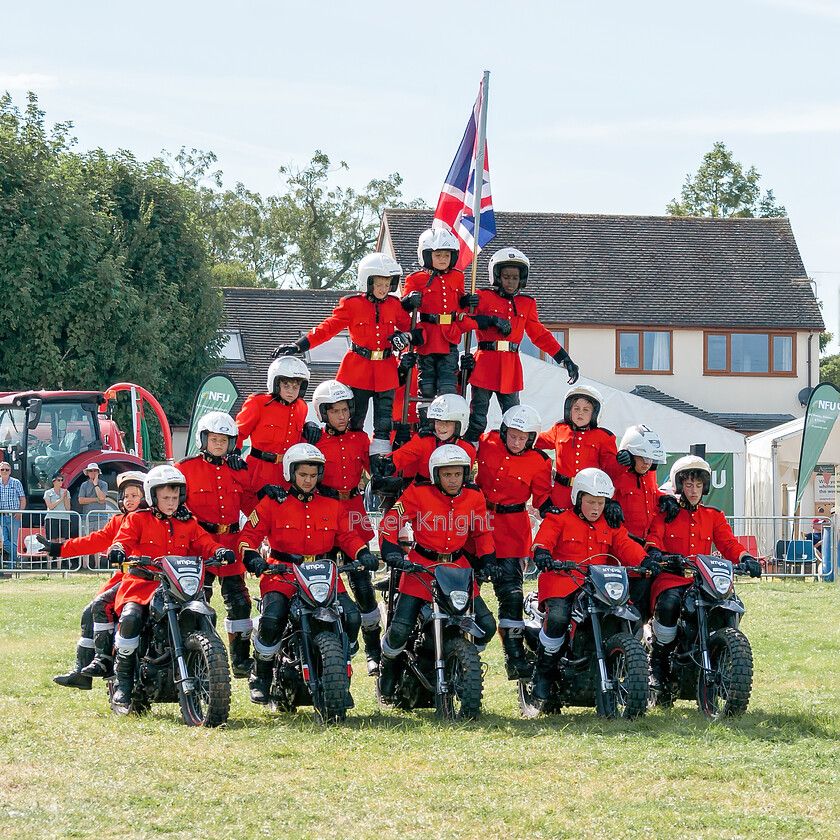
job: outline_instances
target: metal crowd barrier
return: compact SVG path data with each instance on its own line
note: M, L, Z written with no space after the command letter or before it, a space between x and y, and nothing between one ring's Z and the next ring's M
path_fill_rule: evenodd
M0 537L2 541L0 552L0 566L5 573L47 572L73 573L96 571L109 571L107 559L98 555L86 555L70 558L53 558L48 556L35 538L39 534L51 541L62 542L71 537L84 536L104 527L112 516L119 512L115 510L93 510L83 514L73 511L63 511L57 514L48 510L0 510Z

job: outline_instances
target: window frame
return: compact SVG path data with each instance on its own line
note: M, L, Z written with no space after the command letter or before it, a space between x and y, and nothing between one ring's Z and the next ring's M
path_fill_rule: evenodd
M620 327L614 327L615 347L615 375L673 375L673 329L630 328ZM644 368L644 352L643 333L667 333L669 337L669 365L667 370L648 370ZM635 368L620 366L620 338L621 334L634 334L638 337L640 366Z
M568 344L569 340L569 328L556 324L542 324L554 337L565 351L569 352ZM540 355L536 356L525 353L520 346L520 352L533 358L537 358L542 361L546 361L554 364L552 356L534 345ZM553 333L562 332L564 337L562 341ZM527 339L533 343L527 333L523 333L523 340Z
M764 330L732 329L728 330L706 329L703 333L703 376L744 377L797 378L797 335L796 331L778 330ZM768 371L732 371L731 352L732 345L731 336L744 334L768 336ZM724 337L726 341L726 370L709 370L708 361L708 340L710 336ZM792 351L791 366L791 371L778 371L773 369L774 361L774 338L791 338Z

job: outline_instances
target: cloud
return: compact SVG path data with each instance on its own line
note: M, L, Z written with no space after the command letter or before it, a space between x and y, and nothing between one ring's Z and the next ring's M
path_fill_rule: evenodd
M58 80L56 76L48 74L29 73L9 74L0 73L0 90L4 90L12 92L22 92L33 91L37 93L42 90L56 88L58 84Z

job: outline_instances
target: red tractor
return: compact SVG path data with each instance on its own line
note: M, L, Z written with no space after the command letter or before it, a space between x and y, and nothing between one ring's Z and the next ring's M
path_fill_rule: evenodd
M166 458L171 461L173 457L171 433L167 419L158 402L144 388L121 382L106 391L37 391L0 393L0 459L11 463L12 475L22 482L27 499L27 510L45 510L44 491L50 488L52 476L57 473L64 476L64 486L69 490L74 503L81 483L85 480L84 469L91 461L98 464L111 496L116 499L115 475L126 470L149 470L149 465L142 450L142 437L139 433L144 401L148 402L157 416L163 433ZM135 452L126 451L124 436L111 416L118 391L130 391L132 395L132 416L135 421Z

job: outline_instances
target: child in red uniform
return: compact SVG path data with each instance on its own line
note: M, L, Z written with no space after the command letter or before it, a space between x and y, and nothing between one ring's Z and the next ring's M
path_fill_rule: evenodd
M254 666L249 682L250 698L255 704L267 705L274 658L280 647L288 618L291 599L296 591L290 564L300 563L304 556L329 556L336 545L350 558L356 559L373 571L378 567L378 562L368 549L365 541L349 529L339 501L321 494L318 487L324 473L326 458L318 448L309 444L299 444L290 448L284 456L283 467L288 490L283 496L267 497L258 503L240 537L239 550L248 571L260 577L262 605L258 630L254 638ZM345 628L353 655L361 622L358 609L338 579L338 597L343 609ZM268 539L271 550L268 562L257 551L264 538ZM283 575L264 575L269 569L283 571Z
M517 405L505 411L499 430L483 434L480 442L476 483L487 499L487 509L493 516L493 535L497 559L497 570L492 582L499 606L499 634L502 641L508 678L513 680L530 674L523 643L523 574L531 549L531 522L525 506L529 500L538 508L548 499L551 491L551 462L547 455L533 446L542 426L539 415L531 406Z
M454 445L445 445L433 451L427 467L433 483L414 485L408 488L394 508L383 517L380 532L381 554L393 568L399 569L404 556L397 543L400 529L406 520L411 523L414 533L415 545L408 555L407 561L430 567L439 562L451 562L467 568L468 562L463 553L463 547L470 538L474 541L480 571L492 572L496 562L484 496L475 485L468 483L472 460L463 449ZM385 698L393 695L396 681L395 658L403 651L423 605L431 600L429 590L412 574L402 574L395 610L383 641L379 681L380 694ZM476 641L480 648L487 644L495 632L495 621L475 586L474 603L476 622L485 634ZM423 575L428 584L430 576Z
M744 562L751 577L761 577L761 567L758 561L747 552L736 538L721 511L701 504L702 497L709 492L711 485L711 466L699 456L689 455L677 460L671 468L670 481L678 498L663 497L662 510L654 519L649 536L653 554L664 552L681 555L710 554L713 544L723 557L734 563ZM651 588L651 599L653 618L651 625L654 641L650 656L651 676L651 688L659 703L666 705L670 702L669 678L670 674L670 656L676 643L677 627L682 601L681 589L691 584L691 580L684 577L680 566L678 574L664 572L657 577Z
M386 454L391 451L390 440L394 396L398 383L397 362L393 353L422 340L420 329L413 334L409 332L410 318L398 297L393 294L398 288L402 270L399 264L388 255L376 252L360 260L357 272L358 294L343 297L331 316L294 344L277 347L274 355L287 355L304 352L329 340L344 329L349 330L352 348L345 354L335 379L354 390L354 406L350 426L355 432L363 429L369 403L373 398L374 418L374 434L370 446L370 454Z
M251 449L246 461L252 489L257 492L267 485L287 486L283 478L282 459L288 448L311 435L319 436L320 430L315 423L306 424L308 409L303 399L311 375L302 360L292 357L275 359L267 370L267 394L252 394L247 397L236 418L239 434L236 451L227 458L228 465L235 469L239 467L241 460L239 453L246 439L251 438Z
M552 505L561 510L569 508L571 504L570 488L575 475L584 468L599 468L612 477L617 471L615 438L612 432L598 426L598 420L603 400L597 388L585 385L577 385L566 393L564 404L564 419L539 436L536 446L542 449L553 449L555 453L555 481L551 499ZM608 504L605 515L610 524L621 522L616 506Z
M57 675L52 680L59 685L87 690L92 687L92 677L109 677L113 670L114 600L124 573L119 569L100 589L92 601L83 611L81 621L81 635L77 645L75 668L65 675ZM51 557L75 557L92 553L106 552L111 546L126 516L133 511L146 506L143 496L144 474L138 471L129 471L118 474L116 481L120 497L118 502L120 513L113 516L104 528L82 537L72 538L61 543L48 541L38 534L38 539Z
M551 513L546 516L534 540L534 562L539 570L538 593L540 607L546 614L540 635L533 678L532 696L541 702L547 699L552 681L552 673L566 639L574 597L583 579L579 572L561 573L550 570L552 561L572 561L579 564L607 562L603 555L612 554L625 566L658 567L621 524L610 526L603 516L607 500L613 498L614 488L609 476L598 468L586 468L576 474L571 487L572 508L559 514Z
M109 553L109 561L119 566L132 556L201 556L220 565L235 561L235 554L218 543L203 529L185 506L186 480L180 471L170 466L162 465L153 468L144 478L144 495L149 509L136 511L125 519ZM126 575L120 583L114 606L119 618L114 644L117 651L115 670L117 683L112 701L117 705L130 705L136 654L140 641L140 635L148 610L148 606L158 586L157 581Z
M200 454L176 464L187 480L186 504L204 530L213 535L222 546L235 551L238 544L240 511L249 516L257 501L246 471L231 468L229 461L237 442L238 429L234 419L224 412L210 412L202 417L197 424L196 439ZM214 581L218 576L226 612L225 629L228 635L232 674L238 678L248 677L253 663L250 657L251 615L251 601L244 578L245 570L241 560L224 566L206 566L204 586L206 600L211 601Z
M527 285L530 263L525 254L511 247L496 252L490 259L489 271L492 290L480 290L462 300L477 314L463 320L465 325L474 325L477 330L478 350L475 357L467 355L462 360L462 366L471 371L469 379L472 390L470 424L464 438L474 443L485 430L491 396L495 394L502 413L519 403L519 393L524 386L519 350L524 335L566 369L572 384L578 380L579 369L549 331L539 321L535 298L520 293Z

